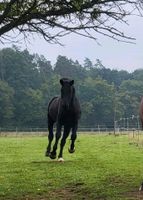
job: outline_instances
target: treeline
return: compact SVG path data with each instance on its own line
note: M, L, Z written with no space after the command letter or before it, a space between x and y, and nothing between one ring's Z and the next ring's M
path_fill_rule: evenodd
M114 120L118 120L121 118L130 117L133 115L138 115L139 105L141 97L143 94L143 69L138 69L132 73L122 70L121 71L108 69L102 65L101 61L97 59L95 64L91 62L88 58L85 58L83 66L78 61L74 61L64 56L58 56L57 60L54 66L52 66L50 61L47 60L42 56L36 54L32 55L26 50L22 51L15 47L7 48L0 50L0 127L47 127L47 109L48 103L53 96L60 95L60 88L59 79L62 77L68 77L75 80L76 93L80 100L82 109L82 117L80 121L80 126L87 126L94 127L99 124L108 127L113 126Z

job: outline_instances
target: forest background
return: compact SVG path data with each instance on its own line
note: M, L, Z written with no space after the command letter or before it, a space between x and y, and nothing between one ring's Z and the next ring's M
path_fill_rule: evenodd
M67 77L75 80L76 94L80 100L82 112L82 116L80 122L80 127L96 127L100 125L108 128L113 127L116 121L127 118L132 120L134 116L138 116L139 108L139 104L143 95L143 68L139 68L133 72L130 72L123 70L110 69L103 65L101 60L97 59L95 63L92 63L90 59L85 58L84 63L80 64L77 60L75 61L64 56L58 56L56 62L53 66L50 61L43 56L35 54L31 54L26 50L22 50L15 46L8 48L0 49L0 127L35 127L43 128L47 127L47 109L49 101L55 96L60 96L60 86L59 81L61 77Z

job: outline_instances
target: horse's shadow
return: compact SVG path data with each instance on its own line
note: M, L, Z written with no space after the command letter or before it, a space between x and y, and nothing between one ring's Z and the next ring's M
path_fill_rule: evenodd
M49 164L47 165L60 164L65 164L72 163L72 161L71 160L67 160L63 162L59 162L58 160L41 160L37 161L32 161L31 164L36 165L45 165Z

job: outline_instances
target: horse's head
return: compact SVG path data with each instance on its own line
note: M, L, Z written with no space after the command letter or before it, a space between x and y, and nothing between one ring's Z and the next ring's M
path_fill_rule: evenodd
M74 86L74 80L71 80L66 78L62 78L61 80L60 78L60 83L62 87L61 88L61 97L63 101L63 104L69 109L70 106L72 102L74 94L75 94L75 90L73 84Z

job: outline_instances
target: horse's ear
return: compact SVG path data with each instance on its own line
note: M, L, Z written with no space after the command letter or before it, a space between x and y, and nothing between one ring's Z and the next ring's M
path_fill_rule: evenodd
M63 79L60 79L60 84L63 85Z
M74 84L74 80L71 80L70 85L73 85Z

